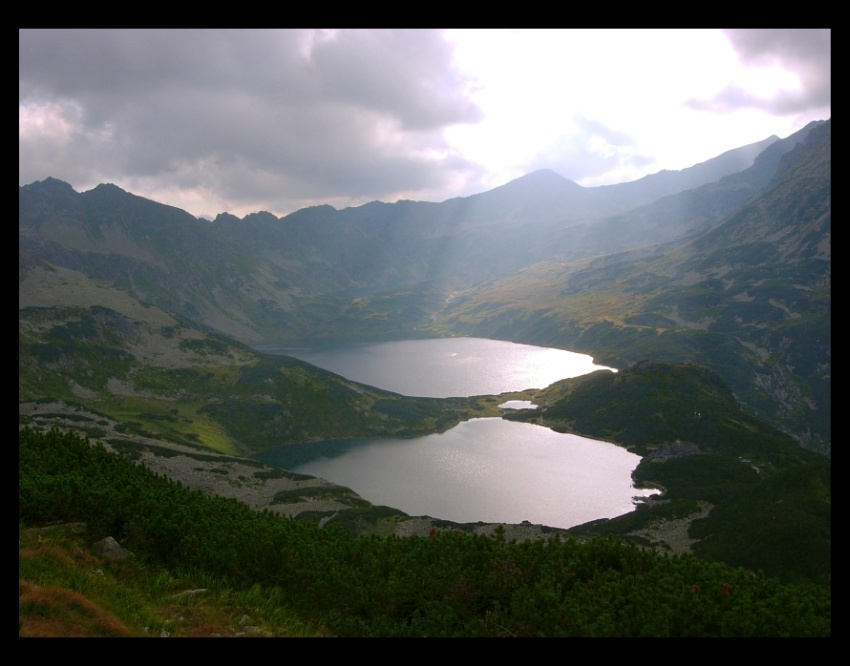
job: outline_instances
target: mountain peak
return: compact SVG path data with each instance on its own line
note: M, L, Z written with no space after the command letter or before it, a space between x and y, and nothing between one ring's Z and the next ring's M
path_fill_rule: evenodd
M59 179L51 177L48 177L41 181L36 181L30 184L21 187L22 190L36 190L48 192L76 193L72 186L68 183Z
M102 193L109 192L115 192L126 193L126 191L116 185L112 183L101 183L91 190Z
M567 180L562 176L551 169L543 168L531 172L520 178L556 178L560 180Z
M573 181L562 176L551 169L546 168L533 171L512 181L508 184L521 182L545 184L551 184L562 187L567 184L580 188L582 187Z
M540 169L515 179L484 194L489 195L496 193L502 193L514 196L561 196L584 190L585 188L549 169Z
M215 223L229 223L231 224L240 222L242 220L240 218L228 212L219 213L213 221Z

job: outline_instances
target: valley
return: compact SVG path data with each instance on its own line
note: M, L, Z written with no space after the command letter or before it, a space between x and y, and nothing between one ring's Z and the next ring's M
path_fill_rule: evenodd
M831 29L798 28L598 29L20 28L19 37L18 404L19 637L248 638L328 637L831 638L832 547L831 232Z
M497 405L508 399L531 400L540 408L503 416L620 444L644 457L634 478L664 488L663 499L620 519L598 521L569 531L573 536L615 535L664 549L663 525L687 528L687 545L700 557L796 580L830 580L829 456L831 449L831 129L825 120L790 137L744 148L749 168L721 159L666 176L662 194L656 178L605 188L582 188L551 172L536 172L488 193L442 202L375 203L344 210L319 205L279 219L266 212L239 218L225 214L210 222L104 184L82 194L52 178L19 188L19 425L47 430L54 425L98 440L206 492L246 498L268 508L268 494L282 498L276 511L364 533L421 533L440 523L370 506L352 492L314 480L249 476L248 456L272 446L349 437L406 437L443 431L465 419L502 414ZM543 389L461 399L411 398L354 382L292 358L262 354L250 346L262 340L304 344L448 337L473 336L582 352L620 372L565 380ZM696 447L696 453L667 460L653 453L680 440ZM766 524L777 525L758 542L776 544L763 552L740 540L740 533L760 534ZM783 561L779 543L805 544L793 565Z

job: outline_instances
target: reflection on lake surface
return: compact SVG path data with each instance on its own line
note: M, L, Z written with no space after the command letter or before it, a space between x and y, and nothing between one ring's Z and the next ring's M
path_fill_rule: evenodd
M524 520L553 527L568 528L600 518L610 518L634 510L634 497L650 494L632 487L629 476L641 458L616 445L561 433L539 426L490 418L469 420L446 432L413 439L378 439L280 447L257 457L263 461L350 487L371 503L395 507L411 515L427 515L457 522L495 522L518 523Z
M594 364L591 356L568 351L480 338L445 338L435 339L353 344L322 350L300 349L269 343L255 346L261 351L290 355L355 381L410 396L431 397L446 397L496 394L533 388L544 388L559 380L583 375L606 367Z
M395 507L411 515L425 515L457 522L529 522L567 529L596 519L616 517L635 509L635 499L652 493L632 487L631 474L641 458L616 445L553 431L540 426L494 418L469 420L446 432L412 439L347 440L278 447L255 457L260 460L349 487L371 503ZM269 344L258 346L261 351L288 354L358 382L407 395L441 397L493 394L547 386L556 381L602 369L588 356L559 350L474 338L451 338L353 345L322 351L297 350ZM511 409L534 407L526 401L507 401L502 408Z

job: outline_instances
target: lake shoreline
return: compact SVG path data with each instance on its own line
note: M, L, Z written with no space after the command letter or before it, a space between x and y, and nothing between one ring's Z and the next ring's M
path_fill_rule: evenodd
M294 496L285 502L275 503L277 493L301 489L313 494L319 489L337 490L341 487L323 479L310 477L293 479L284 477L257 478L256 471L273 472L278 469L253 460L220 454L208 449L194 448L135 435L129 435L116 429L119 423L87 412L78 406L57 401L50 403L20 403L20 414L34 416L45 413L52 415L45 425L32 421L27 427L47 431L54 427L91 437L80 425L79 416L97 416L99 424L105 431L103 444L108 450L131 457L152 470L184 485L209 495L235 499L256 510L265 510L293 518L307 512L326 513L328 518L351 509L351 505L335 500L298 499ZM566 529L526 522L514 523L458 523L429 516L408 516L397 518L382 532L383 536L412 537L428 537L432 530L491 535L501 526L506 540L521 540L581 538ZM709 508L678 520L658 521L633 533L646 541L652 549L675 554L688 553L693 542L687 534L691 522L707 514ZM155 452L166 450L168 455Z

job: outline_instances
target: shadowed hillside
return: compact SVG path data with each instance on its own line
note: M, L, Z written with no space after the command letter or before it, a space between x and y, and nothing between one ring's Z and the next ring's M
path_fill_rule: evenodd
M790 432L803 444L828 453L830 445L831 311L831 149L829 121L812 129L805 141L779 159L779 168L766 186L733 213L694 238L579 262L545 262L453 299L443 321L450 330L475 335L561 347L594 355L599 363L621 367L646 359L697 362L714 369L756 415Z

